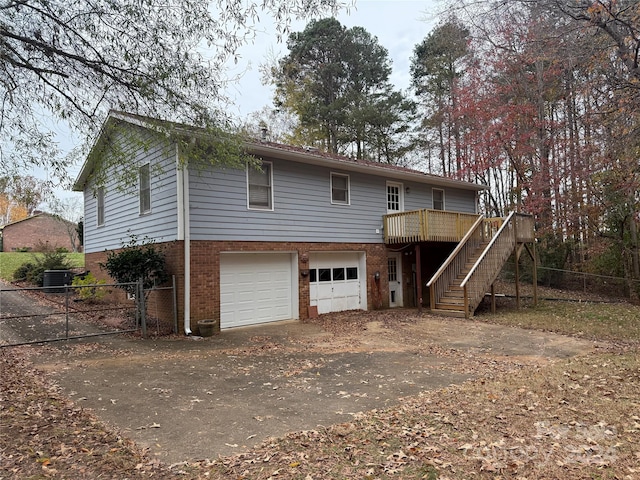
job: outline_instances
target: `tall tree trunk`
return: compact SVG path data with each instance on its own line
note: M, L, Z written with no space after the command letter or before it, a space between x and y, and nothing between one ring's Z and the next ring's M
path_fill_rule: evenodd
M446 176L447 174L446 161L445 150L444 131L443 133L444 126L441 121L438 128L440 157L442 169L442 175Z
M544 67L543 60L538 59L535 63L537 84L537 119L538 123L537 134L537 146L539 158L539 163L538 167L539 175L539 182L537 186L537 195L540 197L539 218L543 226L549 229L548 231L557 235L558 232L554 232L554 226L552 210L551 193L550 156L550 152L546 129L548 124L545 109L546 106L544 96L545 87L544 80Z
M629 215L629 223L631 243L631 251L632 265L633 279L640 281L640 248L638 240L638 223L634 217L634 215Z

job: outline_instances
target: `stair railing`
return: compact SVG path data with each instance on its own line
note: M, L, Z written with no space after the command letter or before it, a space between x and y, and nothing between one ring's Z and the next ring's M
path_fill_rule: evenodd
M500 272L505 262L512 253L516 243L515 228L516 230L516 212L511 212L470 270L466 276L460 284L463 289L464 307L465 318L469 318L471 311L473 311L484 297L485 293Z
M442 297L451 283L462 270L467 259L470 254L475 251L485 238L484 217L480 214L477 219L470 228L447 259L438 270L426 284L430 291L430 305L432 310L434 310L438 299Z

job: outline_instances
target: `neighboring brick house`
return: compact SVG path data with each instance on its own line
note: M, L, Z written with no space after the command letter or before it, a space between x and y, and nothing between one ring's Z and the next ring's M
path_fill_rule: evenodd
M67 221L57 216L47 213L38 213L24 219L10 223L0 227L0 235L2 239L2 251L7 252L29 249L29 251L39 251L45 248L49 249L64 248L71 252L77 251L78 246L71 240L77 238L75 232L76 224Z
M194 129L165 121L159 131L155 120L119 112L111 112L75 183L74 190L84 192L85 267L99 276L107 276L98 266L108 251L118 250L134 235L151 240L163 247L172 274L177 276L178 315L187 335L196 320L215 319L219 329L286 319L305 319L312 314L353 309L371 309L422 304L429 294L425 284L472 226L482 223L477 211L477 195L482 186L390 165L351 159L312 150L257 140L245 142L245 150L261 161L262 168L210 168L199 172L185 168L179 145L165 134L168 128L175 134L193 135ZM137 189L124 194L117 184L118 172L109 172L104 183L96 183L95 169L112 144L117 152L127 152L138 178Z

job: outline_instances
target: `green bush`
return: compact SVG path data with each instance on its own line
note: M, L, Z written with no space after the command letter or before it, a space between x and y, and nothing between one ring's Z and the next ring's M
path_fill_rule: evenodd
M80 299L92 301L103 299L107 292L104 288L96 287L96 285L103 285L107 283L103 280L98 280L92 273L87 273L86 275L73 277L72 286L81 286L76 291Z
M53 251L39 254L33 256L33 262L27 262L20 266L14 273L14 280L26 281L39 286L43 286L44 272L47 270L67 270L72 267L65 253Z
M118 283L131 283L138 282L142 277L144 289L150 289L155 285L160 285L166 282L169 277L166 266L164 255L153 242L147 241L141 245L137 244L137 238L132 235L130 243L125 245L122 250L115 252L108 252L106 262L98 264ZM136 285L126 285L119 287L131 294L136 294Z
M13 279L17 281L25 281L31 276L34 269L35 269L35 265L30 262L26 262L21 265L14 271L13 275Z

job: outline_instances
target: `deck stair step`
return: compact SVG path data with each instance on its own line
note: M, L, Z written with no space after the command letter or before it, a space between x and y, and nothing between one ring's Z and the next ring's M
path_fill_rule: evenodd
M449 284L445 290L439 293L440 298L435 298L433 305L433 311L437 314L458 317L464 317L466 313L473 314L476 305L467 305L469 312L465 312L465 307L464 288L460 286L466 278L483 254L491 242L489 239L488 241L482 241L474 247L461 250L458 254L463 254L466 256L456 265L459 265L457 271L450 272ZM481 273L475 272L474 277L479 274L486 275L485 273Z
M465 293L461 290L457 290L455 291L451 290L444 293L443 298L452 298L456 299L459 298L463 298L464 294Z
M444 303L452 305L464 305L464 299L462 298L456 298L445 296L443 297L442 297L438 303Z
M463 290L451 290L449 289L444 292L442 296L445 297L451 297L456 298L461 297L465 294Z
M436 309L446 310L457 311L464 313L464 305L450 304L452 303L443 302L440 302L436 303Z
M449 310L445 308L437 308L430 311L434 314L439 315L456 318L465 318L465 315L463 311Z

